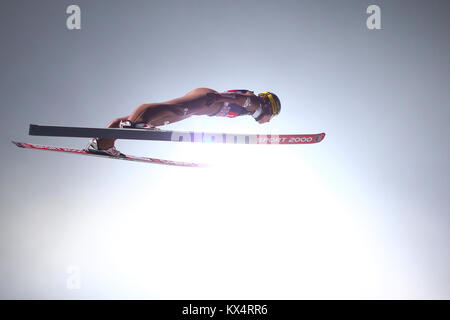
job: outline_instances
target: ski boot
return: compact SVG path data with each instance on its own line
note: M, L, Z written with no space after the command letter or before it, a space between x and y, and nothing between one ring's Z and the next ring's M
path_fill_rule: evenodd
M84 149L84 151L95 154L111 156L112 157L123 157L126 156L114 147L114 146L108 149L102 150L98 148L98 142L97 138L92 138L88 144Z

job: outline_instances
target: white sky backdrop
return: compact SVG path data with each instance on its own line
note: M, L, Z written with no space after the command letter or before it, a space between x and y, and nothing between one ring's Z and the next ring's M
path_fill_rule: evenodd
M19 1L3 0L0 5L0 87L2 151L0 209L0 298L205 298L291 299L314 298L450 298L449 209L449 80L448 1ZM238 119L194 118L166 127L172 129L246 133L328 133L322 144L307 146L223 146L131 141L118 141L117 146L126 153L184 161L219 163L215 169L202 170L159 166L16 149L9 140L82 148L86 139L34 137L26 135L29 123L101 127L114 118L128 114L141 103L163 101L182 95L198 86L220 90L239 88L276 91L283 104L282 114L271 123L261 126L248 117ZM69 4L79 4L82 11L82 31L66 30L66 9ZM382 30L370 31L365 26L367 6L378 3L382 11ZM81 271L81 289L67 290L68 266L78 266Z

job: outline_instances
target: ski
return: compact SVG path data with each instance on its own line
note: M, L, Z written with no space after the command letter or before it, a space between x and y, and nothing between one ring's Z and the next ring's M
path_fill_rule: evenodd
M162 141L183 142L217 143L236 144L312 144L320 142L324 139L326 133L312 134L243 134L221 133L190 132L178 131L171 131L147 129L99 128L72 127L52 126L44 126L31 124L29 130L29 135L90 138L129 139Z
M203 164L182 162L166 160L154 158L142 157L127 155L116 157L106 155L98 154L94 154L86 151L82 149L76 149L60 147L39 145L21 142L12 141L12 143L19 147L27 149L38 150L50 151L54 151L66 153L100 157L106 158L132 161L148 163L168 165L172 166L195 167L207 167Z

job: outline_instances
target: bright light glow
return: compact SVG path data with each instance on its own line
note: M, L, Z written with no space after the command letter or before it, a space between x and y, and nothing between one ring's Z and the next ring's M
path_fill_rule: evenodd
M336 195L301 156L301 150L293 151L283 146L207 145L179 144L178 153L170 156L181 160L189 153L216 165L210 169L175 169L159 183L159 188L150 195L145 195L145 186L136 198L150 199L143 212L143 203L129 209L130 214L120 217L113 228L122 232L107 240L111 258L118 267L121 276L131 281L131 285L150 295L156 293L162 298L298 298L300 291L308 298L360 297L376 297L379 291L380 271L375 263L377 252L370 244L369 232L356 217L355 210ZM236 293L236 287L242 288ZM348 278L354 279L350 284Z

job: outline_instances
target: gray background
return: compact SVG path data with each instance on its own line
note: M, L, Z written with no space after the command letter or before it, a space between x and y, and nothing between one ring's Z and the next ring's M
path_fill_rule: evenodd
M449 142L449 1L104 1L44 1L2 0L0 6L0 86L2 154L0 206L0 298L206 298L300 299L305 298L414 298L450 299ZM183 95L198 86L220 90L239 88L276 91L283 103L282 115L262 127L247 116L239 119L193 118L166 127L170 129L260 133L328 133L323 143L311 146L243 146L183 145L158 142L119 141L116 146L125 153L177 160L219 163L216 169L201 170L150 165L18 149L9 140L81 148L87 140L27 136L29 123L101 127L115 117L127 115L141 103L163 101ZM66 29L66 7L72 3L81 6L82 29L70 31ZM366 29L366 8L373 3L381 6L382 30ZM66 286L69 265L80 268L81 288L70 291Z

